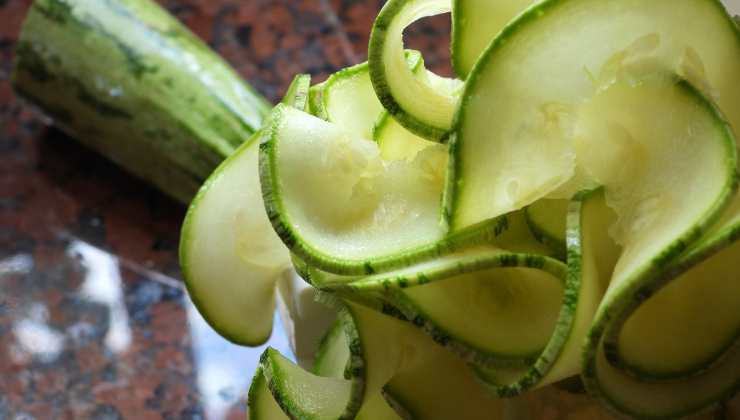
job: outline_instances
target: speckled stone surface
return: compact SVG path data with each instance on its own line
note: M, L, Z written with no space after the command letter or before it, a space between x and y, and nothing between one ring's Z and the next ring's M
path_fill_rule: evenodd
M13 46L30 0L0 0L0 419L160 419L245 419L245 393L262 349L244 349L229 344L216 335L197 314L182 288L176 252L184 208L53 129L38 111L15 97L8 82ZM382 0L165 0L161 3L227 59L254 86L273 102L279 97L296 72L309 72L319 81L337 69L364 60L370 26ZM449 17L441 16L420 22L406 35L409 46L423 50L428 66L439 73L449 75ZM580 397L571 397L554 390L543 397L528 396L551 402L532 404L534 417L545 419L570 418L571 413L583 411L586 418L606 418L596 407ZM288 352L286 339L278 332L269 344Z

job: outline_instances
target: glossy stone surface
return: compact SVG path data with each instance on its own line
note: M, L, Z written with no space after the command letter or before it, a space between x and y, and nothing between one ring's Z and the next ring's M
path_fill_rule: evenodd
M263 347L251 349L229 345L208 327L191 304L181 283L177 255L178 234L185 209L50 127L42 115L14 95L8 81L14 43L30 0L0 0L0 419L160 419L245 419L245 393ZM162 0L163 4L228 60L251 83L271 101L278 99L296 72L310 72L318 82L337 69L364 60L370 26L382 0ZM418 23L406 37L411 47L423 50L427 64L438 73L450 74L448 59L449 17L443 16ZM589 399L551 390L528 397L532 417L546 419L567 418L607 418ZM278 324L270 344L287 354L290 350ZM727 411L729 417L738 411L736 407Z

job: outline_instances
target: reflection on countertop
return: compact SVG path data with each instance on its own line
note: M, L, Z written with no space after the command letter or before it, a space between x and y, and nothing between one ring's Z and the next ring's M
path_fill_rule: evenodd
M16 254L0 260L0 371L11 374L0 375L0 418L115 418L124 416L134 418L243 418L246 391L264 346L255 349L235 346L217 335L202 318L189 299L180 281L119 258L78 238L61 235L55 243L54 252L35 262L33 254ZM269 344L285 354L290 354L288 342L277 319L275 333Z

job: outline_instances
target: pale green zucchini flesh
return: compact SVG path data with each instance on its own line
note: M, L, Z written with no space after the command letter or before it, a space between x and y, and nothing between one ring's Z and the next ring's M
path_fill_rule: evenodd
M316 273L310 274L318 287L383 311L393 308L392 313L410 321L420 327L436 341L464 359L478 364L502 366L523 365L535 359L547 342L559 314L562 298L562 286L566 271L565 266L557 260L534 254L518 254L490 247L476 247L389 272L355 279Z
M527 224L537 240L551 248L558 256L565 256L566 248L566 221L569 204L569 200L559 199L541 199L526 207L524 212Z
M253 378L249 389L247 402L248 408L248 415L250 420L287 420L289 419L275 400L269 388L261 366L258 366Z
M318 376L306 371L273 349L268 347L260 358L260 365L274 399L277 403L290 418L325 420L341 419L353 419L361 402L363 383L362 378L345 379L341 377Z
M285 105L291 106L304 111L309 112L309 105L311 75L305 74L298 74L293 79L281 101Z
M736 192L736 146L731 130L717 109L686 81L669 82L652 79L629 83L617 82L602 90L588 102L579 117L576 139L577 148L581 138L608 138L607 144L588 146L588 153L579 152L579 157L588 156L585 168L606 184L606 200L616 211L619 219L610 232L623 248L609 286L589 333L585 356L584 377L587 388L614 408L634 416L649 418L675 417L697 411L726 396L738 385L737 358L731 350L723 360L713 361L736 339L739 320L734 309L740 301L736 287L730 283L685 275L676 277L680 270L671 266L711 227ZM697 327L718 326L714 340L697 341ZM673 343L672 355L635 353L649 347L655 351ZM606 155L619 156L627 151L640 165L617 158L613 164L606 164ZM693 295L698 280L705 286L719 284L701 298ZM695 267L694 275L700 275L703 269L713 271L711 275L724 276L711 261L708 266ZM701 303L718 305L719 321ZM682 329L667 325L682 320L688 322ZM641 324L626 322L635 311ZM651 117L649 112L656 109L662 110L659 116ZM729 378L723 369L737 369ZM684 303L696 299L697 306ZM678 381L660 381L680 377ZM679 334L668 338L671 331Z
M616 78L635 79L651 71L674 71L710 96L717 91L716 103L734 127L740 126L740 87L734 75L740 73L740 52L737 29L718 1L693 0L677 3L669 0L604 2L599 0L546 0L528 9L501 32L485 51L469 76L457 110L451 143L451 168L445 197L446 213L454 230L526 206L555 191L574 176L579 159L572 141L579 108L603 86Z
M209 325L230 341L244 345L260 345L270 337L275 307L275 283L291 264L288 251L273 230L263 205L258 169L259 157L259 132L243 144L215 170L201 188L188 209L182 228L179 255L186 287L192 300ZM305 107L310 80L306 75L297 75L283 101Z
M570 204L567 217L568 252L567 273L556 316L557 321L548 332L544 348L528 366L516 368L499 368L478 366L476 370L482 380L490 385L493 392L501 396L514 396L530 389L549 385L578 373L581 365L581 347L599 303L606 289L609 276L619 254L618 249L606 232L614 219L613 212L607 208L601 191L580 193ZM526 324L520 323L518 328L523 329Z
M524 267L484 269L467 274L452 276L444 280L402 290L391 294L390 301L409 319L429 332L436 341L449 346L461 353L473 362L480 364L523 364L535 359L545 346L556 323L561 306L563 286L562 279L542 270ZM513 256L513 260L525 262L526 257Z
M258 345L266 341L271 334L275 304L275 283L285 269L290 267L289 253L273 230L263 206L258 173L259 137L255 136L243 145L214 172L193 201L183 224L180 246L180 258L184 278L190 297L211 327L232 342L245 345Z
M375 123L373 130L373 140L378 143L381 157L386 160L413 160L419 152L435 144L423 138L418 136L407 130L392 117L387 111L383 111L378 119ZM442 158L440 157L441 162L433 162L434 167L440 169L439 173L444 177L444 170L446 169L448 156L445 152ZM441 148L445 146L436 144L436 147Z
M290 250L307 263L325 271L346 275L367 274L389 270L453 251L457 248L488 240L499 234L499 220L494 220L448 237L439 221L439 200L444 180L437 162L444 161L445 149L437 147L426 149L412 161L384 161L380 156L377 144L353 135L332 124L295 109L279 105L275 109L261 145L260 162L261 183L267 212L275 230Z
M344 377L345 372L350 362L350 342L345 332L343 323L341 319L337 319L321 340L316 354L312 371L315 375L334 377Z
M366 139L372 139L374 126L377 119L384 110L376 95L370 77L368 63L365 62L354 66L343 69L333 74L322 84L319 109L321 109L318 116L324 116L327 121L334 123L346 130ZM424 68L420 53L407 49L404 53L404 61L412 73Z
M437 345L427 336L411 324L351 303L349 307L355 321L365 357L367 372L366 401L370 401L381 389L394 406L401 406L400 414L420 419L438 419L461 418L472 419L497 417L501 410L502 402L488 395L463 361L444 348Z
M465 80L481 54L499 32L515 17L536 1L534 0L452 0L452 20L451 55L453 68L458 77Z
M371 139L373 126L376 118L382 112L383 108L375 94L370 79L367 62L365 62L339 71L331 75L324 84L322 91L321 104L328 121L336 124L345 130L365 139Z
M507 225L506 230L499 236L492 241L492 245L506 250L511 252L543 255L553 257L565 262L565 253L555 250L555 248L545 245L529 226L525 211L519 210L506 215Z
M427 71L415 72L408 68L403 51L403 30L417 19L450 11L450 0L390 0L383 7L376 19L371 33L368 51L368 62L371 80L378 98L387 111L405 128L421 137L436 141L445 139L450 129L460 87L459 83L441 78Z

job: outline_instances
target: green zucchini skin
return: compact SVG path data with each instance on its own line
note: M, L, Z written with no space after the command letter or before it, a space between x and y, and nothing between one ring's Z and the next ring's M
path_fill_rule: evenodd
M165 10L150 0L36 0L31 7L19 38L12 76L16 92L42 108L63 131L180 201L189 202L202 182L220 162L253 134L270 108L270 104L244 82L228 64Z

